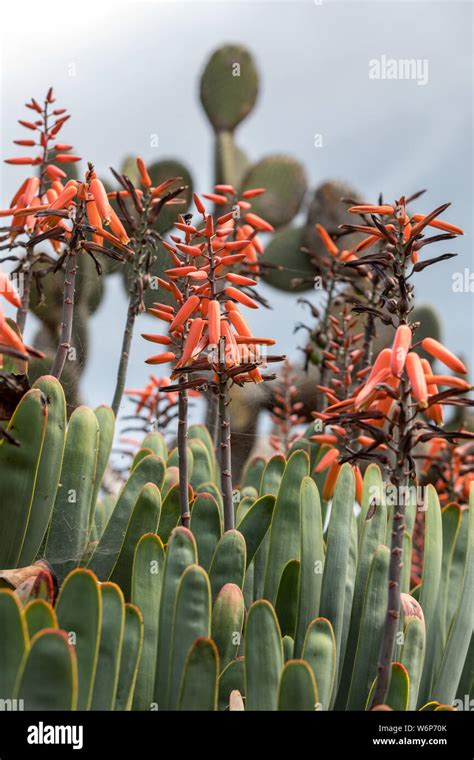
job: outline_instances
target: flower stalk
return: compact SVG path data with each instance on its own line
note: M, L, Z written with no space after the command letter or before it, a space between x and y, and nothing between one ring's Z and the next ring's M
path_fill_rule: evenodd
M135 252L133 263L133 280L130 287L129 300L127 311L115 388L111 407L117 417L125 387L131 346L136 318L140 312L144 311L143 296L143 268L147 247L145 238L149 223L150 193L146 188L143 198L143 212L136 242L132 247Z
M231 460L231 430L229 408L230 401L228 392L229 386L225 360L226 346L225 338L221 337L219 344L218 395L218 400L219 428L220 434L219 438L221 479L221 487L223 499L224 519L224 531L233 530L235 526Z

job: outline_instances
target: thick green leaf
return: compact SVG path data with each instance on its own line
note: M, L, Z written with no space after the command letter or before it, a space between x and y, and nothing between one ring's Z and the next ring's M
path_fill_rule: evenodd
M306 632L311 621L318 617L324 564L324 550L323 531L320 500L317 488L312 478L306 477L302 482L300 494L301 500L301 531L300 535L301 547L301 568L299 588L298 605L294 653L295 657L301 657Z
M255 457L248 462L244 470L241 487L253 486L258 492L262 479L262 475L265 469L266 465L265 459L261 457Z
M111 573L110 580L120 586L126 600L130 600L132 570L134 553L139 540L144 534L156 532L159 520L161 508L161 498L160 491L154 483L147 483L141 491L134 506L120 552L114 567Z
M271 604L265 600L258 600L250 608L246 624L245 635L245 679L246 709L251 711L258 710L276 710L278 706L278 689L283 666L283 650L280 631L275 612Z
M19 671L14 694L14 698L23 700L25 711L39 711L43 712L51 710L75 710L77 701L77 663L74 648L69 645L67 636L64 631L52 629L45 629L37 634L32 640Z
M221 671L225 668L230 661L236 657L240 645L245 611L244 606L244 601L241 589L233 583L228 583L223 586L218 594L213 608L211 622L211 636L218 649Z
M275 496L268 494L257 499L239 522L238 521L237 527L239 531L244 537L247 549L247 567L249 566L256 553L259 549L271 523L272 516L275 503Z
M141 491L147 483L154 483L159 489L163 481L165 468L163 460L153 455L144 458L137 466L125 484L122 490L99 543L89 561L88 567L95 572L100 580L108 578L114 566L123 542L134 506Z
M114 710L116 700L124 632L125 616L125 605L123 595L119 587L112 583L106 582L100 585L102 605L102 620L100 641L91 710Z
M159 613L163 579L163 571L165 556L163 545L159 536L152 534L145 534L138 543L135 552L132 573L131 600L142 612L144 623L144 631L143 644L140 662L134 694L133 706L135 710L150 710L154 699L154 689L159 627Z
M34 599L25 606L24 611L29 637L31 638L42 629L49 628L57 628L58 624L56 614L54 609L49 603L42 599Z
M331 622L323 618L317 618L308 626L303 648L303 658L311 667L317 683L319 706L319 710L328 711L333 697L336 675L336 643Z
M79 563L86 547L91 514L91 507L98 452L99 432L99 424L93 411L87 407L79 406L70 417L67 431L66 444L61 474L61 484L57 494L46 546L46 556L61 581Z
M285 635L282 639L283 650L284 656L284 662L294 659L294 640L290 635Z
M286 464L286 458L281 454L274 454L266 464L261 477L260 488L260 495L262 496L268 494L272 495L276 498L284 472Z
M473 610L474 558L474 489L471 485L470 503L469 507L468 538L464 572L459 595L459 603L448 632L447 641L440 667L431 696L445 704L452 705L462 673L465 659L469 649L472 633Z
M246 547L244 538L238 530L230 530L224 533L217 546L210 568L209 574L212 592L213 603L221 589L226 583L234 583L241 589L243 588L246 564Z
M169 693L166 709L177 710L186 660L193 644L199 637L210 637L211 607L211 596L209 580L206 572L199 565L192 565L184 571L179 584L174 614L172 633L172 646L170 654L170 670Z
M0 513L2 529L0 535L0 568L18 567L33 502L38 470L42 453L48 417L48 408L45 397L40 389L32 389L23 396L6 429L20 445L16 446L4 439L0 440Z
M170 678L170 667L173 625L176 600L179 584L182 576L186 569L197 562L197 548L193 534L186 528L179 526L172 532L167 549L163 573L163 582L161 592L159 618L158 645L156 662L155 691L154 701L158 710L166 709L168 702L168 693Z
M115 706L115 711L131 709L142 649L144 632L143 617L140 611L136 606L127 603L125 606L125 615L123 641Z
M367 702L367 698L372 684L377 674L377 664L386 613L388 581L388 571L390 556L390 550L381 544L374 554L371 564L363 603L352 674L347 702L347 710L363 710Z
M344 709L349 691L361 620L362 610L371 563L375 552L385 539L387 520L387 508L384 498L377 502L377 494L382 494L382 483L380 469L372 463L367 469L364 478L364 485L362 503L363 507L358 519L359 537L358 558L351 615L342 676L339 688L338 700L340 708ZM371 503L372 508L368 510Z
M294 639L295 633L298 604L300 576L300 560L290 560L286 565L282 573L276 600L275 609L281 630L282 636L289 636Z
M218 504L214 497L208 493L198 493L192 507L190 527L193 533L197 543L199 564L207 571L209 570L216 548L222 534L222 529L220 513Z
M48 527L54 505L59 484L66 438L66 404L63 390L60 381L50 375L39 379L34 383L33 388L38 388L44 395L48 409L48 415L44 441L38 469L29 519L21 553L18 562L18 566L27 566L35 560L42 544Z
M191 451L193 459L193 467L190 482L194 490L200 485L213 479L214 475L214 469L210 454L203 441L198 438L188 438L188 445Z
M287 462L276 500L270 528L270 539L265 578L264 597L273 603L275 602L279 584L283 570L288 561L294 559L300 559L300 490L303 479L309 472L309 458L305 451L295 451Z
M180 519L180 505L179 484L178 484L170 489L163 501L160 519L158 527L158 532L164 544L167 543L172 532L177 525Z
M78 665L78 694L77 705L79 710L88 710L91 704L99 651L100 634L102 622L102 601L99 585L96 578L92 572L81 567L72 571L66 578L61 588L56 605L56 611L59 627L67 632L71 642L75 647Z
M110 406L102 405L93 410L99 425L99 436L97 462L91 504L92 516L94 512L103 478L109 459L112 448L115 429L115 416Z
M425 525L423 567L420 596L419 601L424 613L427 634L424 664L419 699L425 703L432 694L432 685L434 674L434 665L436 653L436 620L437 608L440 603L440 587L443 547L443 536L440 504L435 488L431 484L426 487L425 508Z
M442 520L443 544L442 569L440 581L439 596L440 601L436 608L435 621L436 629L436 644L435 669L437 669L441 661L447 635L447 623L446 619L448 602L448 588L454 551L461 523L462 512L460 506L454 503L450 503L443 509L441 514Z
M232 691L237 690L243 695L245 695L245 661L243 656L230 662L220 675L218 682L218 709L221 711L228 710L229 706L229 699Z
M186 660L178 705L178 709L184 711L213 711L217 709L219 658L216 646L212 640L207 638L199 638L193 644Z
M159 457L166 461L168 457L168 450L164 436L160 432L156 431L147 434L142 441L141 448L146 448L151 449L154 454Z
M395 662L392 665L392 669L389 689L386 699L386 704L395 711L404 711L408 710L410 685L408 672L401 663Z
M284 666L280 682L278 700L278 709L281 711L314 711L318 700L318 695L316 683L312 669L306 661L302 660L289 660Z
M409 703L407 709L411 711L416 710L418 699L418 694L423 666L424 658L425 636L424 624L417 618L412 618L407 621L404 632L404 642L401 657L401 663L406 669L409 675L410 687Z
M342 666L339 660L343 630L347 570L349 565L351 538L351 529L355 495L355 480L351 465L347 463L342 466L337 481L333 498L327 536L327 548L321 595L320 610L320 615L328 619L332 624L336 640L337 662L337 674Z
M17 673L28 647L29 639L25 616L17 596L10 589L0 589L0 627L2 644L0 648L0 699L12 699Z

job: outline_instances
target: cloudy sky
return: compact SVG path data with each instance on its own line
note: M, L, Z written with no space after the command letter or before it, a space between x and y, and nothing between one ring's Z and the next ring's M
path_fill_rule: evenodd
M59 104L67 106L73 116L63 134L82 157L92 161L103 175L126 156L140 154L148 161L176 156L190 167L197 190L206 191L212 186L213 135L198 98L199 76L209 55L221 44L233 42L247 46L256 59L262 82L257 107L238 129L238 143L256 160L275 152L291 153L304 164L311 190L327 178L348 181L368 200L375 199L381 189L388 200L424 187L430 189L417 208L423 213L448 200L454 204L444 217L462 227L467 234L450 248L439 249L459 252L459 258L429 269L418 279L418 301L434 303L442 316L446 344L472 361L473 292L453 292L452 273L472 269L473 207L472 170L473 103L472 96L472 4L468 2L347 2L302 0L255 2L219 0L209 1L104 2L56 3L9 3L2 12L1 47L1 155L12 155L11 140L20 137L15 119L25 117L24 102L31 96L40 99L51 84L55 87ZM91 321L92 350L83 385L83 397L90 404L110 401L126 303L119 277L110 277L101 307ZM262 288L272 298L273 312L258 312L258 333L277 336L281 348L296 357L298 348L291 328L304 315L291 297ZM397 59L416 58L422 67L418 80L373 79L369 76L370 62L385 57ZM143 361L150 349L138 336L133 345L129 385L143 385L147 374ZM25 174L21 167L2 166L0 190L3 206ZM156 329L156 321L144 316L136 333ZM314 134L322 134L322 147L314 147ZM150 146L150 135L158 134L158 148Z

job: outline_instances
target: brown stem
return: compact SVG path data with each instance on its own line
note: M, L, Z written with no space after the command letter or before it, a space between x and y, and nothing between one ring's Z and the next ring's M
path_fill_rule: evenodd
M23 263L27 265L22 270L22 287L21 306L17 309L16 322L18 327L22 335L24 334L27 316L29 308L32 278L31 250L28 246L26 253L25 258Z
M400 382L400 400L398 430L399 451L391 480L397 489L397 503L394 507L391 535L391 550L389 566L388 597L386 620L380 651L378 665L378 675L371 706L384 704L390 683L391 673L391 667L400 615L400 585L402 569L403 544L405 528L406 499L409 480L408 461L404 451L408 434L407 421L409 415L410 393L405 371Z
M188 399L187 390L179 391L178 412L178 431L177 435L179 466L179 484L180 504L181 522L183 526L189 527L190 518L188 490L188 474L187 433Z
M113 400L111 406L116 418L117 417L125 386L129 358L135 320L136 316L135 299L132 293L130 297L125 327L122 342L121 353Z
M117 417L125 386L131 345L136 317L142 307L143 294L146 288L146 282L144 277L147 260L147 248L145 238L148 227L151 196L147 191L143 198L143 209L140 227L137 238L133 270L133 281L130 287L130 294L126 320L122 342L122 346L113 399L111 405L115 415Z
M66 267L64 283L64 293L60 340L51 371L52 376L60 378L63 371L69 350L71 346L71 339L73 323L74 307L75 285L77 270L77 263L76 259L77 253L75 244L72 244L68 252L66 259Z
M405 528L406 501L410 472L410 456L412 445L411 431L410 392L410 385L405 369L401 377L397 420L398 442L397 458L391 474L391 481L397 489L397 498L391 525L391 552L389 565L388 598L385 626L382 638L378 664L378 675L371 703L372 707L384 703L388 692L391 676L391 667L400 615L400 584L403 561L403 544ZM407 324L412 294L406 279L406 256L404 248L403 231L400 231L397 250L399 265L396 275L398 286L398 314L399 324Z
M223 499L224 517L224 530L226 531L234 529L235 523L233 499L232 474L231 465L231 436L229 406L228 387L228 380L225 365L225 340L221 339L219 347L219 370L218 374L219 380L219 410L220 432L220 451L221 487Z
M219 435L219 410L218 397L213 393L208 400L208 406L209 410L208 417L209 422L208 423L215 449L217 450L217 447Z
M327 292L327 300L324 314L319 331L321 335L326 337L328 332L329 318L336 282L334 275L332 273ZM322 393L318 391L316 395L316 411L322 411L325 406L325 399ZM326 384L327 369L322 361L320 370L319 383L321 386Z
M363 350L363 366L366 367L372 363L373 343L375 336L375 318L373 314L369 313L368 312L364 331ZM376 277L373 277L372 284L372 288L369 300L369 305L373 306L376 300L378 283Z

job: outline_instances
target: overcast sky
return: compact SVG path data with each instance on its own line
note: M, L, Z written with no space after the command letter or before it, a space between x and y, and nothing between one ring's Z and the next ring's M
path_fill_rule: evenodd
M63 136L105 176L109 165L120 165L123 156L140 154L148 161L176 156L192 170L196 189L204 192L212 186L213 135L199 102L198 87L201 70L212 51L228 41L246 45L255 56L262 84L256 108L237 131L238 142L255 161L272 152L288 152L304 163L311 189L326 179L346 180L370 201L382 190L387 200L426 187L429 191L416 208L423 213L448 200L454 204L444 217L465 229L466 236L438 252L457 251L460 257L427 270L418 279L418 302L434 302L443 318L445 343L472 360L473 293L453 293L452 272L472 269L472 156L473 115L472 78L472 4L468 2L321 2L230 2L223 0L208 2L82 2L8 3L2 11L1 48L1 155L12 155L11 140L21 136L15 119L25 117L24 103L31 96L41 99L49 86L54 84L59 105L67 106L73 117L63 129ZM92 350L83 385L83 396L90 405L111 400L126 302L118 277L108 279L106 296L91 322ZM277 337L281 350L297 356L292 324L305 316L290 296L271 293L274 311L252 314L252 321L259 324L258 333ZM383 58L426 60L422 84L415 80L376 80L369 78L369 61ZM137 337L134 342L128 385L144 385L148 372L143 360L149 353L149 344ZM21 167L2 166L0 191L4 207L25 173ZM155 330L157 321L143 316L136 333ZM150 134L159 134L159 148L150 147ZM323 147L314 147L314 134L323 136Z

